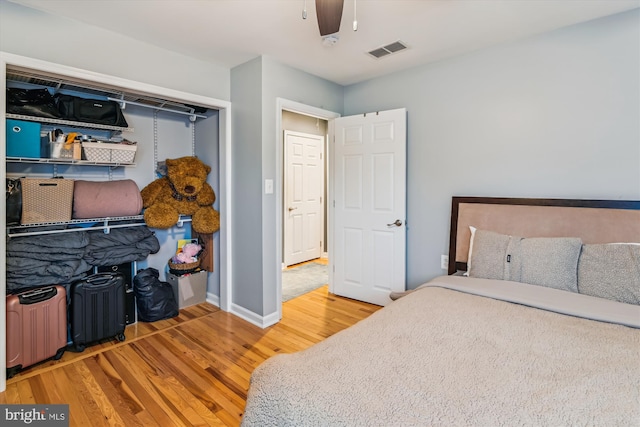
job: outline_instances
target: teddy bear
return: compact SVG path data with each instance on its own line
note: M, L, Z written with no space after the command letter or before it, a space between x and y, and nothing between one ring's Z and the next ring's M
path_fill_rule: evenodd
M144 220L149 227L163 229L170 228L178 222L180 214L192 216L192 229L198 233L211 234L219 230L219 213L212 206L216 199L213 188L205 181L212 168L193 155L179 158L166 160L166 175L153 181L141 190L144 212Z

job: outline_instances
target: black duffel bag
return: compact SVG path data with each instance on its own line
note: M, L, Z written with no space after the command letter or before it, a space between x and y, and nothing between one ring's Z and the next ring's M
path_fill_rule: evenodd
M178 316L179 312L178 304L175 299L172 286L167 282L163 282L159 280L159 273L157 269L153 268L147 268L138 271L133 280L137 308L138 320L145 322L153 322Z
M20 224L22 209L22 196L21 183L20 179L6 178L6 221L8 225Z
M58 94L56 98L58 109L64 119L68 120L122 127L128 127L128 124L122 112L119 104L114 101L84 98L75 96Z
M6 112L12 114L51 118L61 118L61 114L59 111L54 98L46 88L38 89L6 88Z

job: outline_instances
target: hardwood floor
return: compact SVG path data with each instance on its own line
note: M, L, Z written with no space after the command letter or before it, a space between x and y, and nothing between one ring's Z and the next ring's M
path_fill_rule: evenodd
M266 359L278 353L289 353L304 349L367 317L380 307L329 294L326 286L287 302L283 306L283 319L276 325L262 329L206 303L182 309L177 318L151 323L139 322L126 328L124 342L101 344L89 347L82 353L66 352L60 361L44 363L20 373L7 382L7 390L0 394L0 404L69 404L70 426L192 426L239 425L246 400L251 372Z

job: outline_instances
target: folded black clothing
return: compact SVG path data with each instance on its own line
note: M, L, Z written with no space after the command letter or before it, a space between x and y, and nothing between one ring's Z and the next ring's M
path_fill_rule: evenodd
M8 271L6 279L8 293L14 293L36 287L55 284L66 285L70 284L77 280L86 276L91 266L82 260L64 262L36 265L32 265L28 268L12 271Z
M136 227L132 227L111 229L109 233L107 234L99 230L93 230L88 232L89 235L88 250L94 250L97 248L113 247L115 245L122 246L135 245L139 242L152 237L157 243L157 239L153 233L145 226L140 226Z
M149 254L158 252L160 248L159 242L156 236L146 227L134 227L130 228L113 229L109 234L90 232L90 243L85 249L83 259L93 265L114 265L128 262L144 260Z
M95 266L114 265L146 259L149 254L158 252L161 247L157 238L146 226L131 227L112 229L107 234L102 230L79 231L71 233L63 233L55 236L47 235L27 235L8 239L7 246L6 266L7 291L13 293L35 287L56 284L66 285L86 276L86 272Z
M28 258L47 261L52 261L74 259L81 259L84 257L85 249L70 249L60 248L54 249L50 248L48 252L35 250L31 251L13 251L7 254L7 259L12 258L21 259Z
M83 231L59 234L54 237L50 235L30 235L13 237L7 241L7 254L10 255L13 251L36 252L51 252L54 247L56 251L64 249L84 249L89 243L89 235Z

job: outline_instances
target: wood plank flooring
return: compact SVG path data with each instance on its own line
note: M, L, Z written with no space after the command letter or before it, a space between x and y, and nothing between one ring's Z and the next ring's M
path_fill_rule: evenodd
M367 317L381 307L332 295L325 286L283 304L283 319L276 325L262 329L206 303L182 309L178 317L153 323L139 322L126 328L126 341L119 343L108 343L91 346L81 353L66 352L60 361L47 362L20 373L7 382L7 390L0 394L0 404L69 404L70 426L238 426L245 406L251 372L266 359L278 353L289 353L304 349Z

